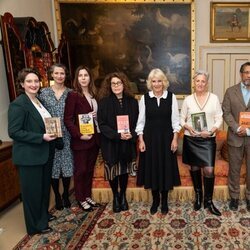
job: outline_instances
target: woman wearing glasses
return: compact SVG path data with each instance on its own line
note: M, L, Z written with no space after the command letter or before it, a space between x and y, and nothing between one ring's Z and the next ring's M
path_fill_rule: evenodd
M128 210L128 204L126 198L126 191L128 180L128 174L134 172L136 161L136 141L137 137L135 130L138 114L138 104L130 90L129 81L125 74L118 72L107 74L103 82L99 93L98 122L101 133L101 149L105 164L105 179L109 180L110 185L113 193L113 212L117 213L118 212ZM124 123L119 127L122 122L121 119L126 116ZM118 183L120 188L120 193L118 190Z

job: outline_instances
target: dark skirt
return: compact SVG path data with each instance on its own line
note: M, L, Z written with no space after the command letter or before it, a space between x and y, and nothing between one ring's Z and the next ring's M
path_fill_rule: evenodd
M183 150L182 159L183 163L187 164L191 166L195 166L206 167L204 166L214 167L215 163L216 145L215 137L204 138L200 137L195 137L184 135L183 144Z

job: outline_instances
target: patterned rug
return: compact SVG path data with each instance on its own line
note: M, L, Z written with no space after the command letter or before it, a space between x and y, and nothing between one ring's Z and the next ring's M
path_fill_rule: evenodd
M185 249L204 250L225 249L232 250L250 250L250 213L247 212L245 202L241 201L238 212L234 212L230 211L226 202L215 202L216 206L223 212L221 217L214 216L203 209L197 212L193 211L191 202L170 202L169 206L170 210L167 215L163 215L159 212L152 216L149 212L150 204L139 202L129 204L131 210L115 214L112 211L112 202L90 213L83 213L77 206L61 211L53 211L58 219L50 223L51 227L55 230L53 233L45 235L38 235L31 237L27 236L13 249L78 249L89 250L93 249L104 250L130 250L135 249L156 250Z
M56 249L81 249L84 243L90 234L103 211L105 210L106 204L97 209L90 213L83 212L76 204L74 201L71 208L60 211L54 209L50 212L58 218L49 224L53 229L52 233L42 235L26 236L13 248L14 250L21 249L29 250L34 249L44 250L49 249L51 250Z
M158 250L178 249L213 250L218 249L229 250L250 250L250 214L246 209L246 205L242 202L238 212L231 212L228 207L228 204L224 202L216 202L222 213L221 217L214 216L208 212L203 210L197 212L193 211L191 202L179 203L170 203L170 210L167 215L163 215L159 212L153 216L149 213L150 205L143 203L133 203L129 211L113 214L111 204L109 204L99 219L94 229L84 244L82 249L94 249L109 250L113 249L118 250L126 249L130 250L133 249Z

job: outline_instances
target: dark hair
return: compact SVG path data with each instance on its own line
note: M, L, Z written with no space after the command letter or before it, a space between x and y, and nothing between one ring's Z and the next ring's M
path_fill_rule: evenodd
M130 84L130 82L127 76L122 72L112 72L114 73L109 73L104 79L101 85L98 95L98 100L100 100L105 97L110 96L112 92L111 87L111 79L115 77L119 78L122 81L124 89L123 88L123 93L128 96L134 97L134 93L133 95L129 82Z
M75 74L75 75L73 83L73 87L76 92L82 95L82 89L80 83L79 85L78 77L80 70L81 70L85 69L89 75L90 79L89 85L88 86L88 90L92 97L95 97L96 93L96 91L95 86L92 74L90 70L87 66L81 65L76 69Z
M32 73L36 75L37 75L37 76L40 82L41 80L41 76L37 69L31 68L24 68L18 72L17 81L17 94L21 94L24 93L24 89L23 89L21 84L24 83L25 80L28 74Z
M240 68L240 73L243 73L245 69L245 67L250 66L250 62L245 62L247 63L242 64Z
M54 71L56 66L57 67L62 68L64 70L65 74L65 84L68 84L69 80L70 82L70 77L69 72L65 65L61 63L56 63L54 64L50 67L48 73L49 71L49 79L51 80L53 79L52 74Z

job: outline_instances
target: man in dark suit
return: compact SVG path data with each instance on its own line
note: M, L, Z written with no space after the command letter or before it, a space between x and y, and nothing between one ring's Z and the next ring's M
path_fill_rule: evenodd
M247 209L250 213L250 128L243 126L239 124L239 120L240 112L250 112L250 62L246 62L241 66L240 70L241 82L238 84L228 88L225 94L222 106L223 112L223 117L228 126L228 133L227 137L229 160L229 169L228 182L229 194L231 199L229 204L229 208L234 211L238 210L239 197L240 193L240 174L243 158L245 158L247 170L246 183L246 199Z

